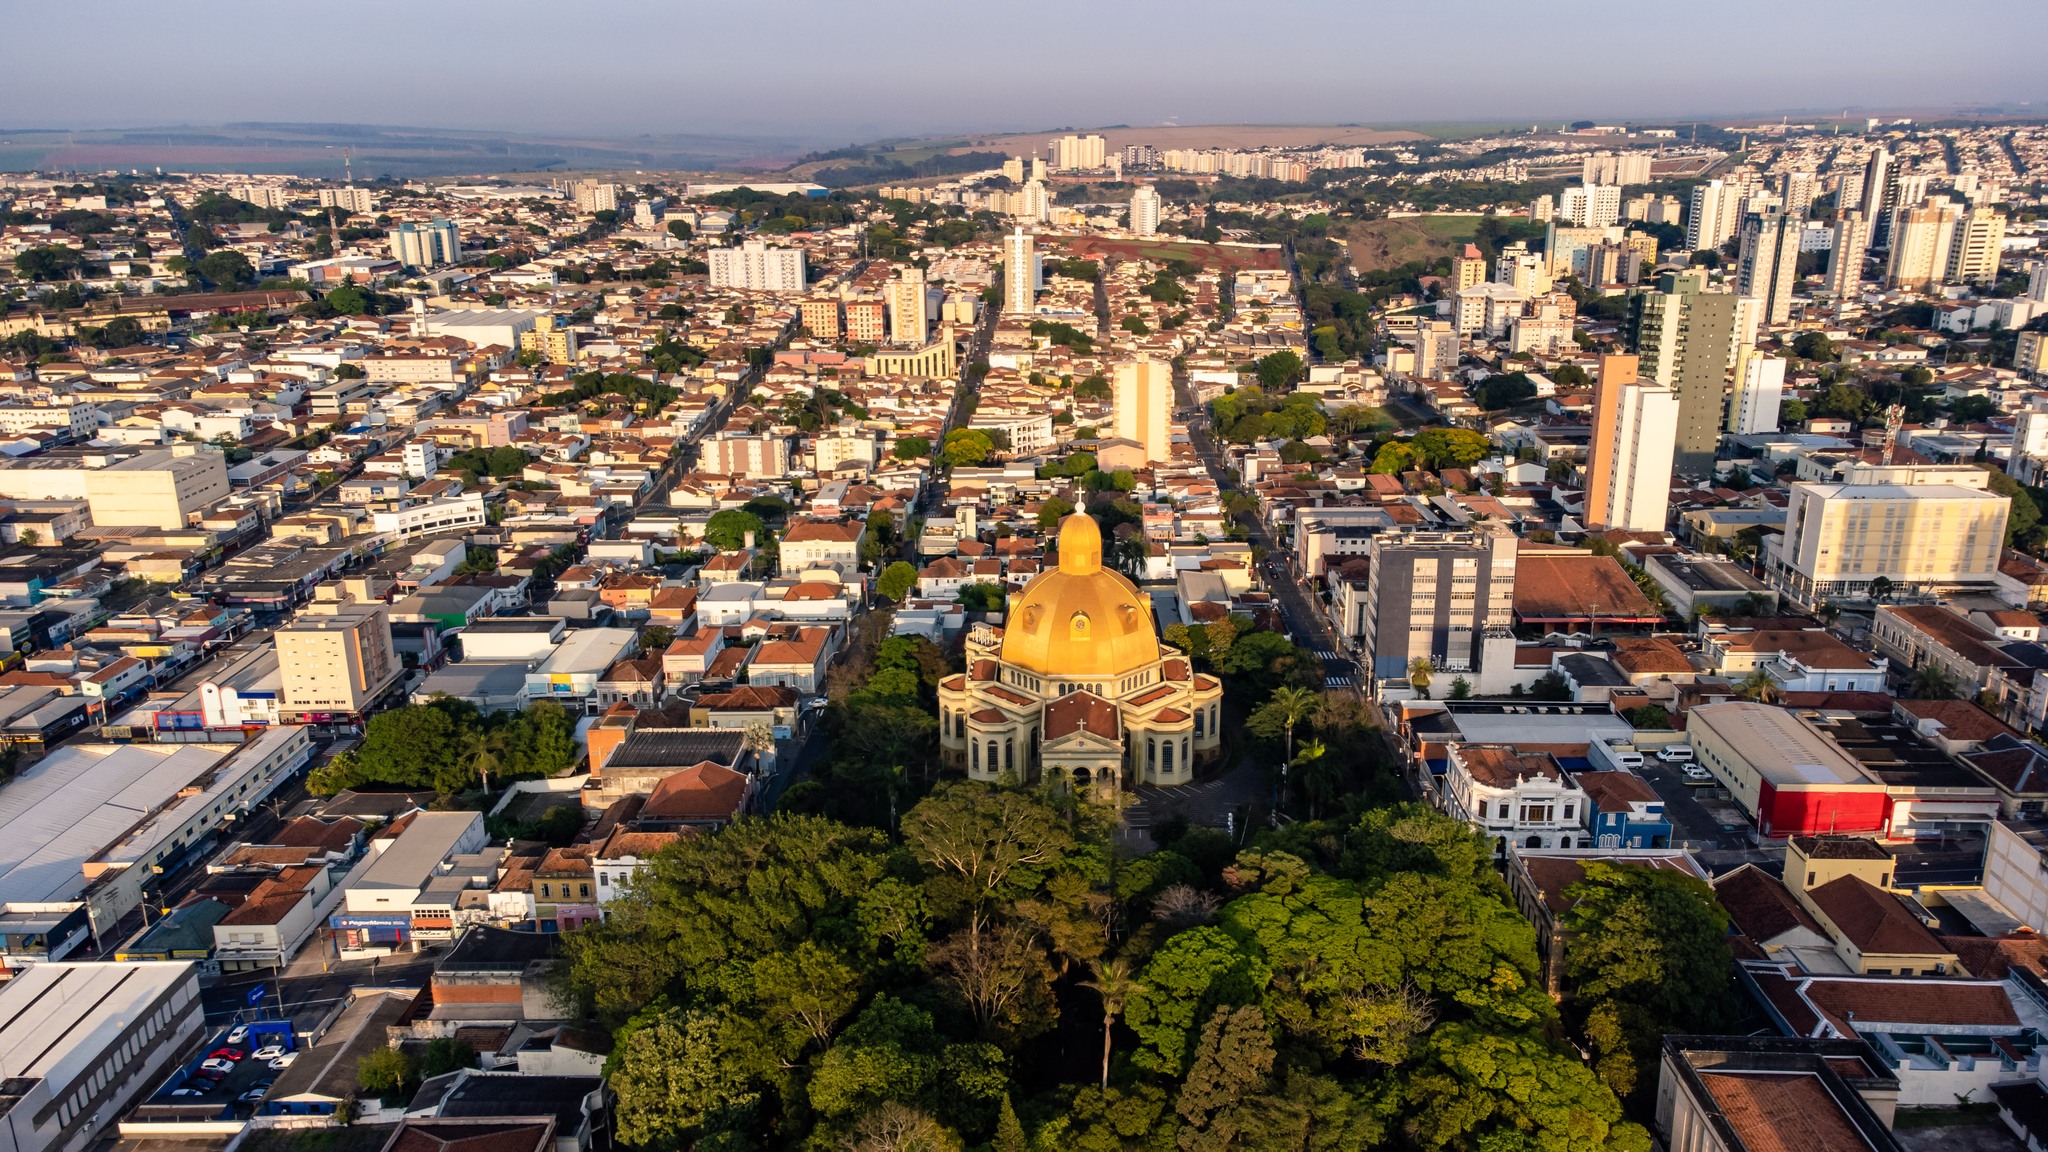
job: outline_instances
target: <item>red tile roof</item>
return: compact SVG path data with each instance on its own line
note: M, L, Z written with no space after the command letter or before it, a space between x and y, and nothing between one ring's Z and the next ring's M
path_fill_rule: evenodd
M705 761L669 775L656 786L642 810L642 818L727 820L736 816L746 796L748 781L745 775L710 761Z

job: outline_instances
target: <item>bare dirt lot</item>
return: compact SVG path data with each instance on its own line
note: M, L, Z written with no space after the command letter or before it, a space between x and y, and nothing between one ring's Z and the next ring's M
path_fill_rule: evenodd
M1414 260L1430 261L1453 252L1476 235L1480 216L1431 215L1356 222L1342 236L1350 251L1352 263L1360 273L1392 268Z

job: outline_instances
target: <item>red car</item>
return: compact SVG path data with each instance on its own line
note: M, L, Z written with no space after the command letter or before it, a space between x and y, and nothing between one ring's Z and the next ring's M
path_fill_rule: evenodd
M231 1061L239 1061L245 1058L246 1053L240 1049L223 1047L209 1053L209 1058L216 1059L223 1059Z

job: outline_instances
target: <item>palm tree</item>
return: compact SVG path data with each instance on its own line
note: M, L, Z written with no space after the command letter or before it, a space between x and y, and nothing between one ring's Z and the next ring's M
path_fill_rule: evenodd
M1783 697L1777 681L1765 668L1759 666L1736 685L1736 695L1742 698L1760 703L1773 704L1778 703Z
M1335 763L1327 758L1328 748L1324 741L1312 737L1303 742L1299 755L1292 762L1294 767L1302 771L1304 790L1310 802L1310 819L1318 819L1324 803L1335 796L1341 771Z
M1116 546L1117 566L1131 576L1142 576L1151 556L1150 543L1141 530L1119 537Z
M1423 698L1428 698L1433 669L1433 662L1428 657L1419 657L1412 661L1408 670L1410 683Z
M1934 665L1927 665L1915 670L1908 684L1909 696L1920 699L1952 699L1958 696L1958 682L1948 671Z
M1316 712L1322 702L1316 694L1304 688L1282 687L1275 690L1266 703L1256 710L1248 724L1254 732L1266 736L1282 736L1285 740L1286 762L1291 764L1294 759L1294 738L1296 728Z
M1143 989L1143 985L1137 982L1128 962L1119 958L1090 960L1094 979L1082 982L1082 986L1097 991L1102 1001L1104 1013L1101 1087L1106 1090L1112 1052L1112 1033L1114 1022L1132 994Z

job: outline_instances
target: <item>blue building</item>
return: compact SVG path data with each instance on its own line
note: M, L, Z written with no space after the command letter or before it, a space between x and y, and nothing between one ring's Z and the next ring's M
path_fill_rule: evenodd
M1575 779L1589 799L1586 811L1587 827L1592 835L1590 846L1598 848L1666 848L1670 846L1672 826L1666 814L1663 800L1646 781L1628 771L1589 771L1576 774Z

